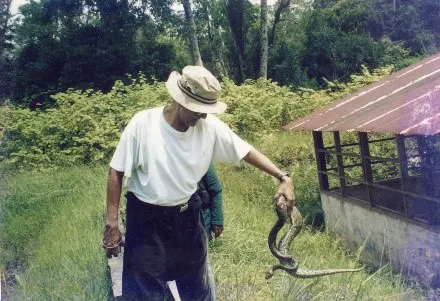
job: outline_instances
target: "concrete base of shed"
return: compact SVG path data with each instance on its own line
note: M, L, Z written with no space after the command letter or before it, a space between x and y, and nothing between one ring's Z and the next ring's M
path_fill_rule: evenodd
M363 246L361 260L378 267L389 263L396 271L423 285L435 288L440 288L440 227L420 224L397 215L374 208L350 198L345 198L333 192L321 191L321 197L327 230L338 234L352 251L356 252Z

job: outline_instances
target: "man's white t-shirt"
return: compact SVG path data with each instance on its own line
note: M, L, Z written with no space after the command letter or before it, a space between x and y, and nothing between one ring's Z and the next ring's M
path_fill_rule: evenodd
M139 112L132 119L124 130L110 164L113 169L125 173L127 190L133 192L140 200L152 204L164 206L173 206L185 203L196 190L198 182L207 171L212 162L225 162L238 165L241 159L248 154L253 147L233 133L230 128L214 115L208 114L206 119L200 119L194 127L190 127L186 132L180 132L171 127L164 118L163 113L164 106Z

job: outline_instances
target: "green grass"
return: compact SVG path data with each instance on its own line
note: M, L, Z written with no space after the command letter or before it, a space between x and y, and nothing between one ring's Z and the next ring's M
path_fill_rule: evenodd
M3 246L1 259L3 267L14 258L24 266L24 270L15 276L17 282L14 299L19 300L107 300L110 290L110 284L105 257L100 242L103 221L105 181L106 171L102 168L75 167L70 169L47 172L27 172L8 177L6 191L1 202L2 226L1 230Z
M107 300L111 294L110 280L105 257L100 242L103 224L106 167L75 167L43 172L25 172L8 175L0 188L1 232L2 247L0 260L2 269L10 262L19 261L25 267L16 273L15 300ZM343 274L308 280L295 279L280 271L270 280L263 279L266 269L277 262L267 248L267 235L275 220L271 199L277 186L270 177L248 166L238 168L229 166L219 165L217 169L224 188L225 230L222 236L211 244L210 257L215 276L218 300L406 300L401 296L413 295L400 276L390 273L388 266L374 273L366 271L354 274ZM298 206L304 215L309 216L309 221L319 219L322 214L319 204L315 165L307 139L303 134L293 135L281 134L267 137L258 143L259 147L273 159L291 171L295 182ZM359 265L355 255L348 254L338 239L325 232L320 232L306 226L296 239L291 252L300 259L302 268L351 268Z

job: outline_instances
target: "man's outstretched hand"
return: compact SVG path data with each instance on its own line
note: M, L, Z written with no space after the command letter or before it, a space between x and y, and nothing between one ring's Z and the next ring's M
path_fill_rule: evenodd
M118 226L112 227L106 224L103 235L102 244L106 251L106 255L108 258L117 257L121 251L121 247L125 246L124 245L121 232L120 231Z
M275 203L278 209L279 210L283 211L290 212L295 205L295 199L293 183L291 178L289 177L284 177L279 186L274 198Z

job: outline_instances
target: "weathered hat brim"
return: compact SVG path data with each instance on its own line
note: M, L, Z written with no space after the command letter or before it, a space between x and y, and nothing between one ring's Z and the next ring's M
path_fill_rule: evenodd
M170 75L166 83L166 87L169 93L174 100L181 105L187 109L194 112L203 113L212 113L217 114L222 113L226 110L227 106L225 102L218 101L214 104L205 104L191 97L183 92L178 85L178 81L180 80L181 76L178 72L173 71Z

